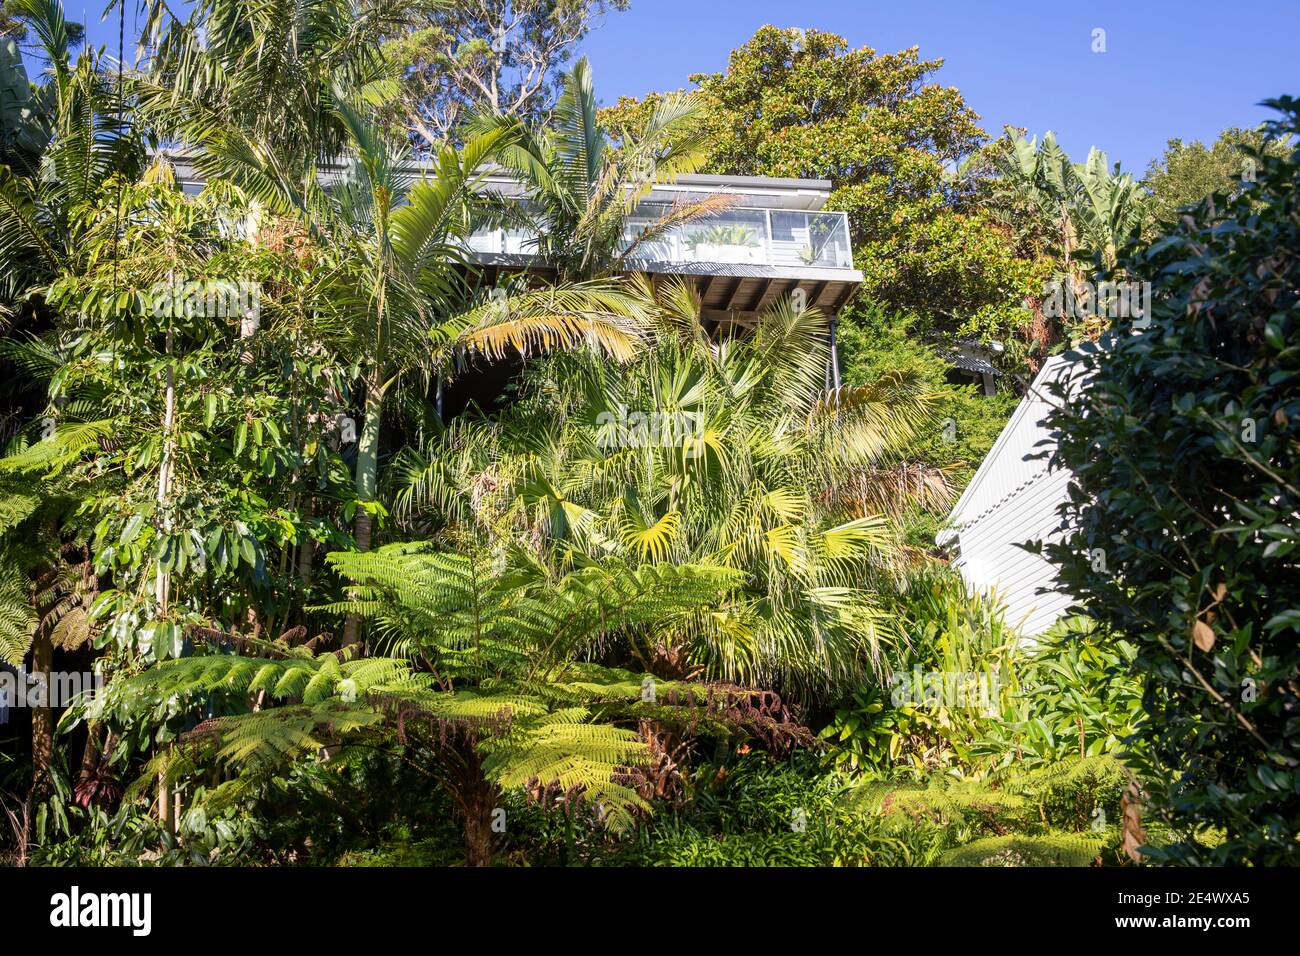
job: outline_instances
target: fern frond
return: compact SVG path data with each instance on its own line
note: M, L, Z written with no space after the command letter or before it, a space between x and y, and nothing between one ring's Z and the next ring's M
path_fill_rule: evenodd
M939 865L945 867L1025 867L1029 866L1082 867L1091 865L1106 844L1103 836L1072 833L1050 833L1037 836L1006 835L981 839L945 853L940 859Z

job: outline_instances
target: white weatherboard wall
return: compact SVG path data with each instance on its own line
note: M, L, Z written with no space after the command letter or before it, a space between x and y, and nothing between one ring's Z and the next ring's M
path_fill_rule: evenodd
M1006 620L1028 637L1045 631L1073 602L1069 595L1058 591L1040 595L1039 588L1053 588L1054 568L1042 558L1017 546L1032 540L1059 540L1063 533L1057 507L1066 500L1071 473L1063 468L1049 471L1047 458L1026 458L1051 449L1052 435L1043 422L1056 400L1047 390L1049 383L1068 380L1074 356L1057 355L1046 362L957 503L935 542L953 552L953 564L972 588L996 594L1006 605Z

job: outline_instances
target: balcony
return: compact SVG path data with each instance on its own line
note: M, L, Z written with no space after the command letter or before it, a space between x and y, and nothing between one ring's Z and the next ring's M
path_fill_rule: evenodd
M847 216L838 212L815 212L760 208L732 208L709 218L676 227L665 234L640 244L633 254L634 260L661 263L687 263L754 264L778 267L849 269L853 267L849 242ZM667 204L645 204L625 225L624 238L629 244L648 226L670 208Z
M802 288L807 303L833 315L840 310L863 279L854 267L846 213L810 208L782 208L757 202L787 199L780 194L806 181L763 180L732 177L714 182L715 177L692 177L691 191L674 185L660 186L624 224L624 250L676 203L723 191L735 196L738 204L700 220L680 225L637 244L626 261L630 269L648 274L653 282L671 276L688 280L700 294L705 315L724 325L744 325L779 297ZM489 274L501 270L548 271L539 256L536 236L515 228L481 228L468 239L468 248ZM772 195L756 195L735 191L748 182L761 183ZM820 203L830 191L826 182L826 193L809 198L801 193L789 202Z
M690 263L753 264L779 267L853 269L846 214L838 212L811 212L774 209L734 208L701 220L676 227L639 245L631 258L638 263ZM470 250L487 255L536 255L536 238L527 232L508 228L479 229L469 239ZM638 235L670 208L668 204L647 203L625 224L624 239L629 246Z

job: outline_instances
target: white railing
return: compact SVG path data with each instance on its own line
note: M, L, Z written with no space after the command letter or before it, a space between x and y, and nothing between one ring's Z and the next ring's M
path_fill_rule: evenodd
M760 265L852 269L853 263L845 212L814 212L777 209L737 207L671 229L639 242L633 252L634 259L662 263L747 263ZM476 231L467 242L472 251L486 254L537 254L537 243L530 233L515 229L497 228ZM625 250L670 208L667 204L645 203L624 225Z
M846 214L839 212L816 212L736 207L700 220L672 228L664 234L642 241L633 252L634 258L664 262L742 263L778 266L800 266L849 269L853 267ZM670 207L647 204L625 223L624 239L630 244Z

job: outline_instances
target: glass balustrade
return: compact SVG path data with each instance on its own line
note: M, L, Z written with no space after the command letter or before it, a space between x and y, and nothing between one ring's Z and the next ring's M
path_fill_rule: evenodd
M739 207L726 210L705 218L659 231L653 227L671 207L666 204L645 203L624 223L624 247L633 259L661 263L708 263L852 269L853 265L845 213L838 212L815 212ZM498 227L476 231L468 240L469 249L480 254L537 254L536 239L524 230Z
M846 214L837 212L812 212L738 207L657 233L651 228L671 207L645 203L626 223L624 236L633 258L661 262L740 263L780 266L804 266L828 268L852 268Z

